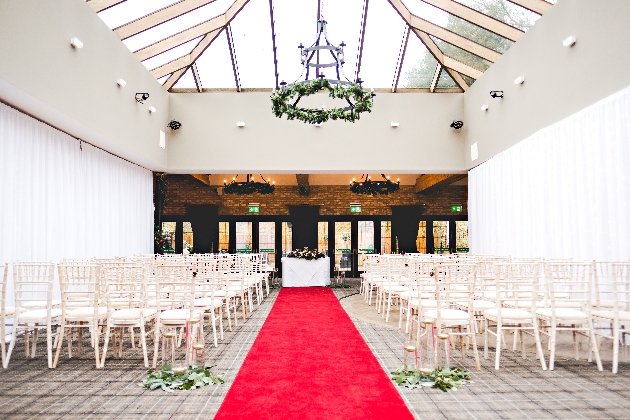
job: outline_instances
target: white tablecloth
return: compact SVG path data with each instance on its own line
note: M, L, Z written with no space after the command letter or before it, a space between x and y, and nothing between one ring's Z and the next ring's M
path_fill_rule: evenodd
M330 284L330 258L326 257L315 260L307 260L305 259L282 257L282 283L283 287L324 286Z

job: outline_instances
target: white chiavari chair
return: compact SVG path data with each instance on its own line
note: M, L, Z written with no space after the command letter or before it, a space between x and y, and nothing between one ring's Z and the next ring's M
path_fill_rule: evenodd
M400 304L400 295L411 290L406 284L410 281L407 273L409 268L408 263L409 259L405 257L394 257L392 256L387 259L387 276L385 281L381 285L377 307L387 323L388 321L392 303L396 303ZM385 309L385 300L387 305Z
M197 264L196 284L194 306L195 310L201 312L203 317L208 317L212 328L213 334L214 346L218 347L217 338L217 319L219 325L220 337L223 341L223 310L224 302L222 298L215 295L221 285L216 281L217 263L216 261L198 261Z

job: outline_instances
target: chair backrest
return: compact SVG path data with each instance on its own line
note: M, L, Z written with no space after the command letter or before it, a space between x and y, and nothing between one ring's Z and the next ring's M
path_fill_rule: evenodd
M570 301L579 306L583 312L590 312L592 300L593 272L593 265L589 262L553 262L547 261L544 263L545 277L545 306L555 309L556 303L560 300Z
M0 286L0 316L3 320L6 312L6 299L7 281L9 268L9 264L5 263L3 268L3 272L2 283ZM0 339L4 339L1 336Z
M630 312L630 262L617 262L611 263L611 267L613 284L613 309L615 312L615 316L618 318L620 311Z
M55 264L51 262L15 262L13 266L14 294L15 298L15 310L17 315L24 310L29 310L35 307L52 309L52 302Z
M195 281L196 273L190 265L184 264L179 265L158 265L156 268L156 305L158 312L169 309L189 309L191 318L193 313L195 294Z
M504 307L509 307L527 310L534 314L539 298L539 286L540 262L500 262L495 264L494 269L495 276L494 283L494 294L496 301L496 307L500 310Z
M105 300L110 314L117 309L145 308L147 303L147 293L145 269L140 263L135 265L113 266L100 267L100 272L102 280Z
M477 264L447 263L439 266L439 270L436 270L437 284L436 294L438 302L443 302L449 304L453 302L462 302L467 301L471 303L474 298L474 294L476 285ZM472 311L472 303L469 307Z
M79 263L74 261L69 263L59 263L58 269L62 301L62 310L64 314L67 308L76 307L93 307L97 311L100 295L100 287L101 289L99 266L96 264L87 262Z

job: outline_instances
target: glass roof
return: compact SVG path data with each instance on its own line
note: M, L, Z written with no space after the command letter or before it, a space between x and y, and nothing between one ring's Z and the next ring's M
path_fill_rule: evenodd
M327 23L328 40L335 45L345 43L344 73L349 80L356 81L359 56L361 60L359 75L366 87L393 89L400 88L429 88L438 64L444 64L444 56L459 62L451 64L461 77L452 78L443 68L435 90L459 88L463 91L511 46L556 1L550 0L404 0L392 3L386 0L216 0L112 0L95 2L92 6L103 20L166 88L198 88L189 65L196 62L201 88L276 88L276 66L279 81L291 83L300 78L302 71L299 44L310 46L316 39L318 12ZM320 63L331 62L331 57L322 52ZM412 16L409 22L401 17L408 11ZM364 13L367 6L367 17L364 23ZM224 18L234 16L230 23Z

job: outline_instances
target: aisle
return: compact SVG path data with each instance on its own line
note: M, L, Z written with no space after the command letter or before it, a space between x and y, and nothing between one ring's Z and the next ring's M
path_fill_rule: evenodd
M283 288L215 418L220 419L408 419L413 418L388 376L381 367L330 289L322 287Z

